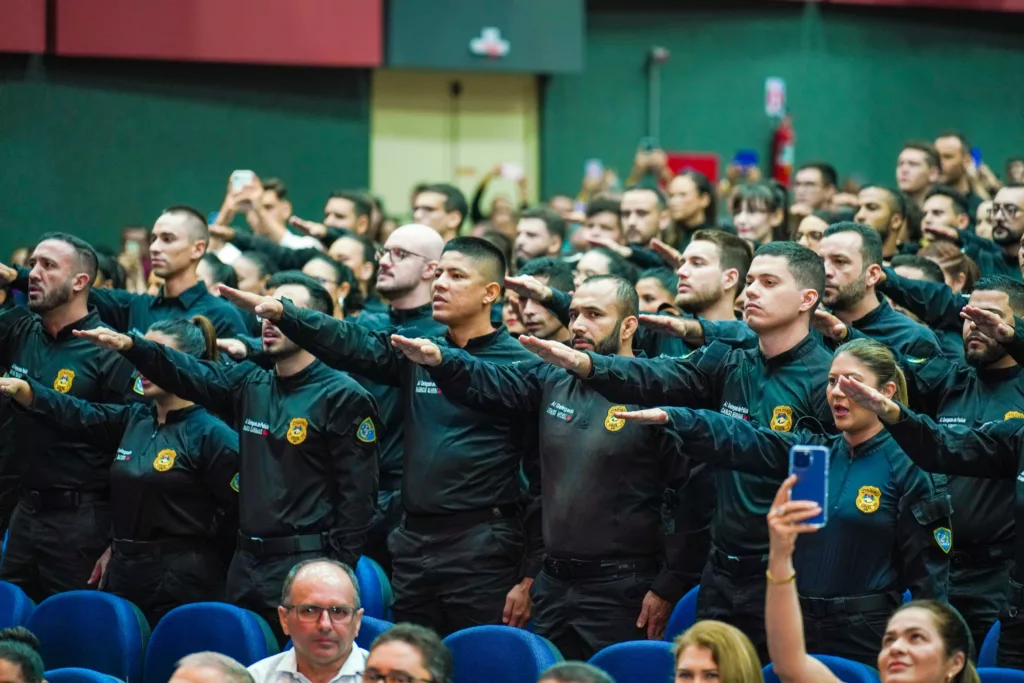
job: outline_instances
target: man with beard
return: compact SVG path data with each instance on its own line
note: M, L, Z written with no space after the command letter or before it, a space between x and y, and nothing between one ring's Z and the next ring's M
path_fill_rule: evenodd
M677 487L686 476L686 464L657 430L647 426L632 427L613 415L624 408L597 394L585 381L552 365L494 365L439 346L429 340L394 336L391 341L412 361L422 365L449 399L483 411L512 416L538 424L542 491L541 503L545 554L543 569L532 585L534 632L552 641L567 659L586 660L605 646L628 640L661 639L673 604L683 595L685 587L664 562L666 540L662 531L661 506L663 489ZM573 295L570 311L571 347L601 355L633 356L632 337L638 326L638 296L627 280L608 275L589 278ZM522 337L521 342L529 348L538 338Z
M9 469L22 475L21 496L11 518L7 548L0 566L0 579L17 584L36 602L63 591L85 589L95 563L108 547L110 530L109 469L114 454L95 447L73 430L61 429L26 412L5 407L4 412L10 419L2 426L2 440L14 449ZM133 371L130 364L110 351L99 350L72 335L73 331L101 326L99 314L88 309L89 292L97 270L97 256L88 244L71 235L55 233L44 236L30 256L27 288L29 313L20 307L0 313L0 365L11 378L32 379L59 392L91 402L122 403L131 392ZM4 269L3 279L14 278L13 269Z
M841 222L827 228L818 251L825 263L826 281L823 302L839 320L866 335L884 343L892 350L913 358L928 358L934 355L941 355L941 347L933 332L892 309L890 305L879 297L875 289L882 276L882 241L877 232L868 226L851 222Z
M896 171L897 186L918 208L922 207L926 196L931 186L939 180L940 172L940 161L938 151L929 141L908 141L903 147L898 157ZM904 234L901 239L905 240L908 235Z
M964 252L973 258L984 275L1004 275L1022 281L1021 260L1019 256L1021 240L1024 235L1024 185L1001 187L992 202L992 237L989 241L967 230L958 231L951 227L943 229L934 227L931 231L961 244Z
M907 223L907 210L905 197L898 191L875 185L863 187L858 194L858 209L853 221L869 226L878 232L883 241L882 254L887 262L899 251L899 241Z
M377 411L372 397L351 378L324 365L282 333L269 319L262 319L262 351L275 365L270 371L248 362L230 366L199 360L133 334L129 336L102 329L76 333L96 344L121 353L150 381L169 392L202 405L221 416L239 432L239 543L229 568L226 591L227 601L258 613L268 621L283 644L284 639L277 614L281 586L291 567L304 560L325 556L355 566L363 550L366 535L374 520L377 494ZM274 275L268 283L269 301L290 300L292 306L330 316L334 305L326 291L310 277L288 271ZM222 286L222 296L239 297L242 293Z
M516 236L514 246L516 262L519 267L528 260L547 256L556 258L561 252L566 231L565 220L556 212L550 208L540 207L526 210L521 214L516 227Z
M572 335L567 326L560 320L556 314L531 297L524 297L520 299L521 314L526 333L531 336L568 343ZM530 277L541 285L564 291L570 291L574 288L573 273L569 265L559 259L547 257L527 261L519 271L519 278Z

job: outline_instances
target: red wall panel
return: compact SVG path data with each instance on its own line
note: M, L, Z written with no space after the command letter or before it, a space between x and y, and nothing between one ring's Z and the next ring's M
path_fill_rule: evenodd
M0 0L0 52L20 52L41 53L45 51L46 43L46 0Z
M61 55L219 62L239 62L323 66L379 66L382 62L383 0L56 0L56 53Z

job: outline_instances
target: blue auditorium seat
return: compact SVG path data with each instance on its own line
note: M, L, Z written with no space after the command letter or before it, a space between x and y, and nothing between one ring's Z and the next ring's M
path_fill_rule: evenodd
M141 611L133 603L111 594L92 590L82 590L62 593L46 599L37 606L24 625L40 639L42 660L51 668L81 667L128 681L138 681L142 678L143 660L150 629Z
M44 673L44 679L49 683L123 683L120 679L93 670L74 667L70 667L51 670Z
M393 598L391 586L386 574L380 565L370 558L363 555L359 560L355 570L362 606L365 615L376 619L385 620L389 618Z
M145 661L144 683L166 683L175 669L175 663L185 655L200 651L212 651L227 655L246 666L279 652L277 640L266 621L255 613L226 603L208 602L183 605L168 612L154 629Z
M669 643L696 623L696 608L699 591L699 586L692 589L683 596L674 607L665 631L664 640Z
M35 606L31 599L27 596L21 588L9 582L0 582L0 629L24 625L34 610Z
M499 625L487 625L468 628L445 637L444 642L451 651L454 661L454 683L535 683L543 671L562 660L561 656L549 641L522 629Z
M391 628L393 624L387 621L370 617L365 614L363 614L360 630L355 642L362 648L368 650L373 641L377 636Z
M992 668L996 667L998 647L1001 629L1000 622L996 621L987 634L979 650L978 663L978 667L985 667Z
M671 644L664 641L639 640L624 642L609 646L598 652L588 662L605 671L618 683L671 683L675 680L674 671L674 661L671 651Z
M844 683L879 683L879 677L876 670L863 664L842 658L825 655L811 655L821 662ZM764 683L779 683L780 679L774 672L773 668L771 664L764 668Z
M989 667L978 669L979 676L982 683L1024 683L1024 671L1014 669L996 668Z

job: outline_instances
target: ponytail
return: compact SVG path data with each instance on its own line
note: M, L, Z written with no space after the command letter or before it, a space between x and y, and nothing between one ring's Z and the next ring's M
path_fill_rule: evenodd
M163 334L173 339L177 348L181 352L201 360L216 361L220 358L217 346L217 333L215 327L209 319L201 315L197 315L190 319L170 319L156 322L150 327L149 331Z
M215 361L219 360L219 351L217 345L217 332L212 322L206 316L197 315L190 319L191 324L199 330L203 337L205 347L203 353L200 357L203 360Z
M865 338L859 338L838 346L834 358L844 353L852 355L866 365L878 379L878 389L892 381L896 387L896 391L892 399L904 405L908 403L908 391L905 375L896 362L892 352L884 345L876 340Z
M892 381L896 384L896 392L892 399L905 406L908 405L909 400L909 396L905 374L901 368L896 364L895 371L895 375Z

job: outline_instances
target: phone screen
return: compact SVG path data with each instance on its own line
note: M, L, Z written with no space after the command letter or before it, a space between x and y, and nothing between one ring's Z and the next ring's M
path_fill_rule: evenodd
M231 176L231 185L233 193L241 190L252 182L254 178L254 173L250 170L235 170Z
M807 446L795 445L790 450L790 475L794 474L798 477L791 493L791 500L814 501L820 506L822 512L817 516L809 519L804 523L823 527L827 522L829 448L822 446Z

